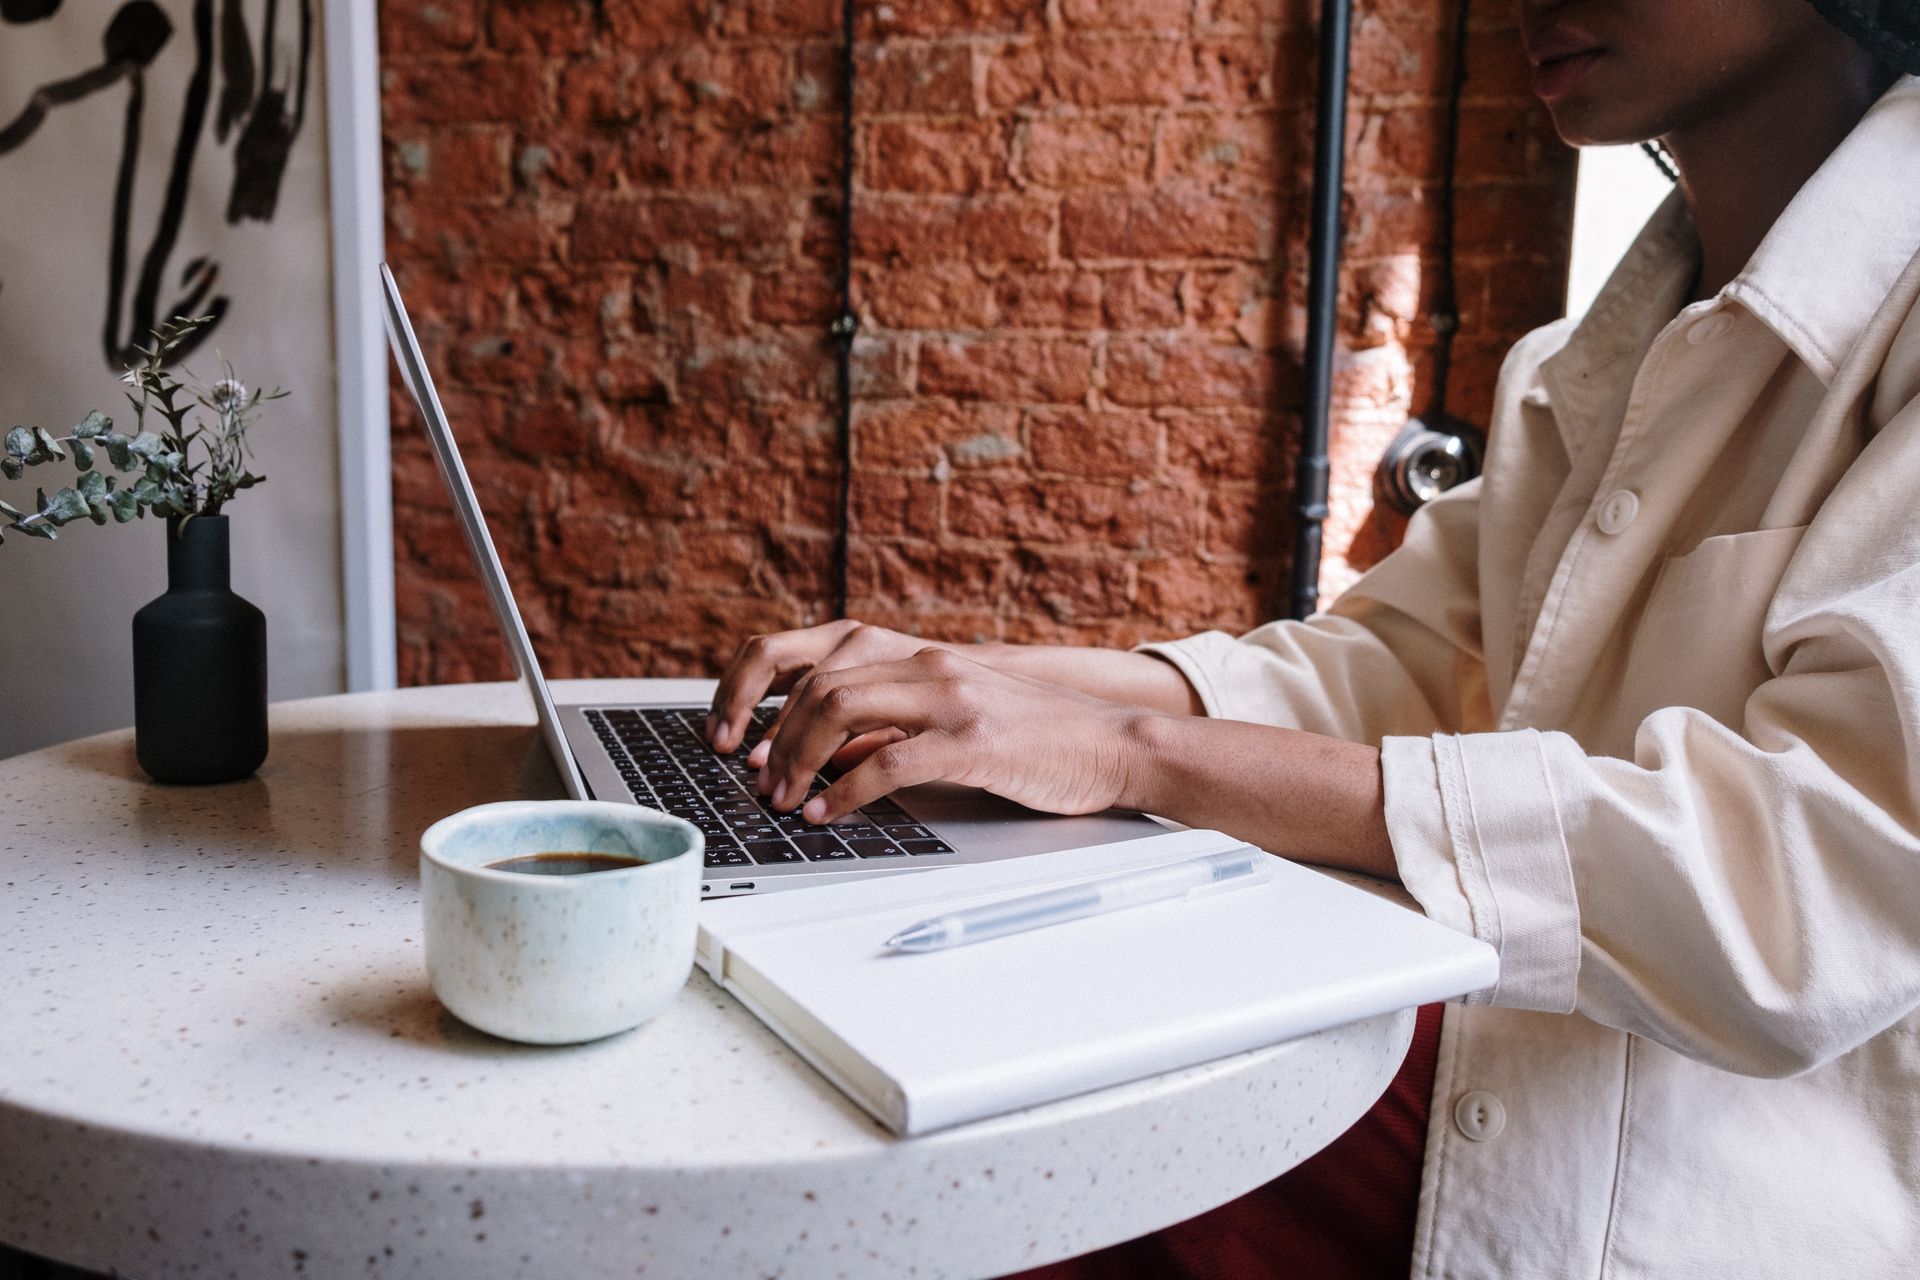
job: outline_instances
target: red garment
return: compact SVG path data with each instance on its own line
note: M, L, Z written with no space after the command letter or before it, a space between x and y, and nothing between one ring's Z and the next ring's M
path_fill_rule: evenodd
M1405 1063L1376 1104L1332 1144L1279 1178L1226 1205L1153 1234L1077 1258L1021 1273L1013 1280L1406 1280L1410 1272L1425 1139L1441 1022L1441 1005L1421 1007Z

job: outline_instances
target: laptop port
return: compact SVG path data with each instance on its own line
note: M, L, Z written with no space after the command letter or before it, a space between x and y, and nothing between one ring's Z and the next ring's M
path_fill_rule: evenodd
M737 891L741 891L752 890L755 886L753 881L746 881L744 882L735 882L729 886L730 890Z

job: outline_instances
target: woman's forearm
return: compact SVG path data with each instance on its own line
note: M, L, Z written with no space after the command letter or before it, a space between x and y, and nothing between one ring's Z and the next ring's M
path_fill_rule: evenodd
M1285 856L1397 881L1399 875L1387 833L1379 750L1372 747L1289 729L1205 717L1143 713L1130 724L1127 778L1122 804L1188 825L1218 829Z
M1169 662L1152 655L1128 651L1085 647L989 643L965 648L963 653L999 671L1057 684L1097 697L1175 715L1201 715L1205 709L1182 673Z

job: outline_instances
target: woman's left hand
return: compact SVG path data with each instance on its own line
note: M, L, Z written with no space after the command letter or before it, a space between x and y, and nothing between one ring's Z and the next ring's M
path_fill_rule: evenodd
M809 674L792 688L778 734L769 742L759 784L777 809L792 810L806 800L808 782L831 759L859 761L805 806L803 816L813 822L831 821L899 788L934 781L948 781L986 790L1039 810L1062 814L1088 813L1125 803L1134 760L1133 727L1141 718L1157 714L1024 677L1005 674L948 650L928 648L904 660ZM880 744L860 757L861 745Z

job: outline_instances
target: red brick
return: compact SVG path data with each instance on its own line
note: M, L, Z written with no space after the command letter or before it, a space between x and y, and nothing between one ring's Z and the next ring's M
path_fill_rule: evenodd
M1437 100L1447 91L1452 41L1451 23L1442 24L1437 6L1379 6L1355 15L1350 38L1350 76L1353 82L1378 93Z
M551 54L579 54L590 48L596 36L595 5L586 0L492 0L488 13L489 41L494 48L508 52L530 51Z
M798 37L836 35L840 29L840 5L838 0L748 0L744 3L716 7L717 33L729 37L755 36Z
M893 398L913 394L915 348L909 340L886 334L863 334L856 337L850 356L850 380L852 393L855 400Z
M921 346L919 384L922 393L1020 403L1073 403L1084 399L1091 386L1092 350L1080 342L1050 340L931 341Z
M1014 581L1015 599L1043 609L1054 620L1065 623L1120 616L1131 608L1135 570L1130 560L1117 559L1097 548L1073 551L1044 551L1024 549L1018 555L1019 568Z
M1151 119L1141 114L1127 113L1086 117L1032 120L1023 127L1020 168L1027 181L1058 189L1114 188L1145 183L1153 154L1153 127Z
M540 115L544 93L541 62L529 56L440 58L430 61L392 60L381 71L384 124L527 124Z
M479 35L479 0L390 0L380 9L380 51L383 62L440 50L464 50L473 47Z
M1156 330L1176 327L1181 323L1182 309L1179 294L1181 274L1178 270L1157 270L1138 267L1103 272L1103 317L1108 328L1116 330Z
M1198 184L1216 190L1246 190L1270 192L1287 185L1279 166L1280 117L1269 109L1240 114L1175 115L1166 120L1160 143L1159 180Z
M1192 21L1195 0L1062 0L1061 13L1063 21L1071 28L1136 32L1177 33L1185 31Z
M773 399L824 399L829 393L831 366L825 335L785 332L702 343L682 359L676 383L682 395L723 401Z
M1259 31L1279 24L1298 11L1282 0L1198 0L1194 22L1202 31Z
M1054 212L1050 202L1021 197L964 200L949 198L900 198L864 200L857 209L854 222L856 254L865 259L890 258L918 264L940 261L999 263L1044 261L1048 257Z
M1266 202L1250 197L1213 195L1194 191L1164 190L1134 194L1068 196L1061 204L1062 252L1076 259L1264 258L1271 252L1273 214Z
M973 106L972 45L960 43L931 44L890 42L876 46L867 44L859 48L856 87L858 112L862 117L888 113L947 114L970 112ZM829 71L838 85L837 61Z
M575 261L637 262L657 259L670 248L683 248L751 260L781 256L791 211L771 199L689 199L657 197L581 202L571 225L571 251Z
M1027 415L1027 429L1034 467L1037 471L1081 478L1131 480L1150 477L1157 471L1161 426L1151 417L1142 413L1122 413L1077 409L1069 410L1039 410Z
M933 537L940 527L943 487L931 481L883 474L860 476L851 488L852 530L870 538L895 537Z
M969 264L956 262L923 266L905 265L877 270L862 270L858 295L875 320L886 326L910 329L981 329L991 324L994 304L991 287Z
M509 158L512 134L506 126L463 126L437 129L415 128L391 133L386 140L386 179L389 190L401 191L422 203L493 203L504 199L510 191Z
M665 186L681 192L739 193L748 188L766 188L776 191L825 187L836 178L840 166L837 127L822 117L806 117L767 127L735 130L704 123L638 129L626 145L627 173L638 186Z
M899 121L875 123L865 131L865 146L857 180L865 188L876 190L963 194L1004 190L1013 185L1010 169L1010 126L1000 122L931 123Z
M1280 36L1278 57L1266 36L1224 37L1196 40L1192 54L1192 69L1188 76L1188 96L1221 108L1263 104L1275 100L1275 66L1303 68L1314 65L1314 46L1309 32L1289 31ZM1287 96L1308 102L1313 78L1310 73L1286 78Z
M1164 105L1180 102L1195 86L1195 65L1191 48L1179 39L1096 36L1016 43L1003 47L988 64L985 82L987 102L993 109L1075 106Z
M922 399L864 405L855 420L853 434L856 467L863 468L894 468L928 472L944 458L954 465L992 465L998 461L1011 461L1007 449L1018 455L1018 411L1006 406Z
M850 559L850 587L859 595L935 609L950 599L994 600L1005 593L1012 569L1007 553L997 550L985 551L914 541L880 542L864 538Z
M832 280L817 269L802 269L755 274L751 282L751 314L755 321L776 324L828 324L837 311L839 301Z
M1083 270L1042 273L1009 273L994 284L993 294L997 329L1057 329L1086 330L1101 327L1102 317L1100 276Z
M1119 404L1192 408L1211 406L1259 406L1277 389L1272 357L1246 348L1188 340L1161 341L1130 339L1114 341L1108 348L1105 391L1108 398Z
M1254 622L1249 605L1273 585L1258 568L1239 562L1177 560L1169 558L1142 564L1138 570L1137 607L1145 614L1179 624L1182 630L1198 630L1217 626L1235 632Z
M947 521L950 532L961 538L1043 544L1096 543L1118 550L1184 550L1195 546L1199 521L1198 501L1194 496L1155 486L1039 480L1013 485L1003 479L956 477L950 486Z
M864 38L912 36L947 37L962 35L1011 33L1043 27L1045 5L1038 0L914 0L910 3L891 3L860 7L857 32Z
M1277 424L1271 411L1263 410L1180 410L1165 414L1162 419L1166 435L1166 460L1170 472L1183 472L1208 483L1224 480L1260 480L1279 485L1286 481L1277 471L1290 456L1298 430L1291 421Z
M710 0L601 0L610 38L608 42L612 48L631 50L667 45L690 43L707 32Z

